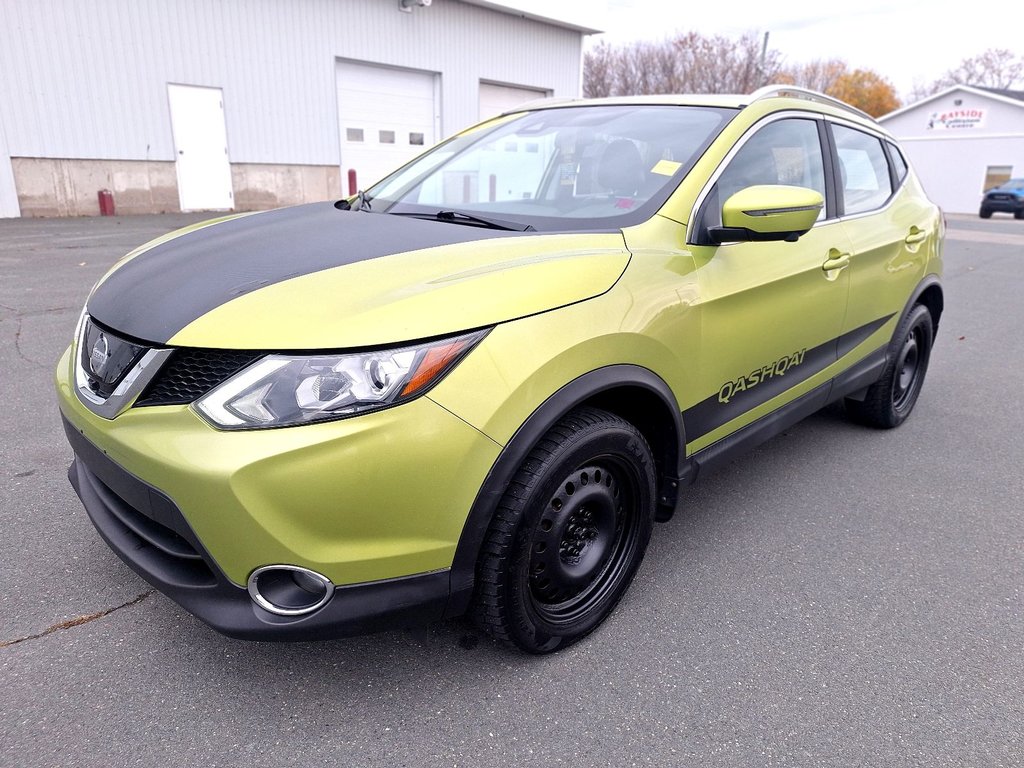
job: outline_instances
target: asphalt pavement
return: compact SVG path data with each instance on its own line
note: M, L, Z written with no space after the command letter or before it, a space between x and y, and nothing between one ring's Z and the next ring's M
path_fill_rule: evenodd
M53 365L69 340L87 291L113 261L139 243L201 216L0 221L0 550L0 766L701 766L1019 766L1024 764L1024 467L1024 220L951 217L946 253L946 307L924 390L911 419L897 431L880 432L852 425L835 406L812 417L689 490L683 514L657 529L645 562L629 593L602 630L564 652L543 659L511 654L457 621L341 641L300 644L249 643L222 638L133 575L96 535L65 475L71 456L60 427L52 386Z

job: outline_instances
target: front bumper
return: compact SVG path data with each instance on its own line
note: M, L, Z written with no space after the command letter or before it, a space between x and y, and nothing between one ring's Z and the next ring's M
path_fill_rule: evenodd
M443 616L449 593L448 571L443 571L337 589L327 606L307 616L283 617L268 613L252 602L246 590L228 581L196 538L179 511L167 497L117 466L65 420L65 430L76 454L68 476L98 532L119 557L140 576L219 632L235 638L271 640L327 639L436 620Z
M469 509L501 446L425 397L388 410L337 421L284 429L225 432L213 429L183 405L130 408L115 419L103 419L82 406L69 383L70 361L67 353L58 366L57 386L66 432L76 455L69 476L102 538L141 576L220 632L237 637L289 639L334 637L441 616L449 593L449 570ZM291 618L276 617L254 605L243 585L257 567L281 564L300 566L325 574L337 587L329 603L311 615Z

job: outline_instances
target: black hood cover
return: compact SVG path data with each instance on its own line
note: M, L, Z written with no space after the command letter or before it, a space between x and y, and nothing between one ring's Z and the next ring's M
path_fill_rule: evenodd
M88 302L88 313L104 325L136 339L162 345L192 321L224 303L268 285L310 273L403 252L495 237L523 236L528 233L503 231L376 213L340 210L331 203L317 203L244 216L192 231L155 246L126 262L97 287Z

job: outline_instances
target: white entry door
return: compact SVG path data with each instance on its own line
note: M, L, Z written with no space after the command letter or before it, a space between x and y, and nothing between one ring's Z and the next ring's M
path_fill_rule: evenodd
M2 124L0 126L0 217L20 217L20 209L7 142Z
M348 194L347 171L355 169L358 189L365 189L427 149L437 141L440 128L438 109L438 77L435 73L370 65L338 60L336 72L343 191Z
M222 91L218 88L168 84L168 88L180 205L182 211L217 210L229 210L234 207L230 164L228 155Z
M524 88L520 87L481 82L479 88L479 119L484 120L513 109L525 103L545 98L550 94L545 90Z

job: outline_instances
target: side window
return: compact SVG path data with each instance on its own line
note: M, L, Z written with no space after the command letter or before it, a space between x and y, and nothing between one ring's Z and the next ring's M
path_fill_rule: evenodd
M772 122L760 129L741 147L719 178L705 204L702 221L704 230L721 224L721 207L729 197L744 188L757 185L786 185L807 187L827 196L822 152L816 120L789 118ZM824 208L821 217L825 216Z
M892 187L887 161L880 139L860 131L837 125L832 126L838 158L839 182L843 192L845 214L857 214L881 207L891 195Z
M897 180L901 181L906 177L908 170L907 164L899 148L894 143L888 142L889 152Z

